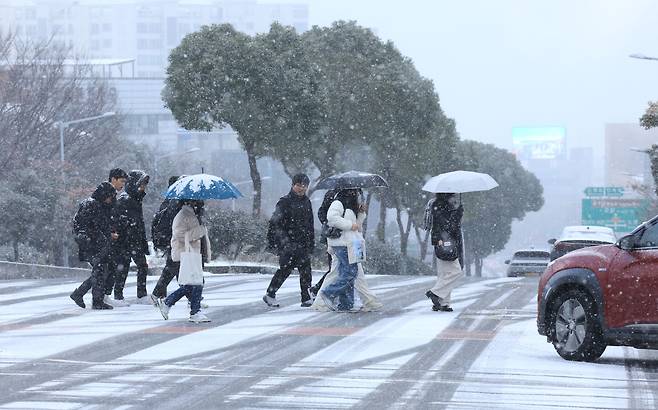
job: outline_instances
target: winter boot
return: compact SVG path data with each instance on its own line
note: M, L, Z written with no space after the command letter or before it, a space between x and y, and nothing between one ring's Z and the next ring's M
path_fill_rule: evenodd
M309 299L301 302L301 307L311 307L313 303L313 300Z
M83 300L83 296L81 295L80 295L74 291L74 292L70 294L70 298L80 307L84 309L86 308L86 306Z
M440 307L441 305L441 298L436 295L430 290L428 290L425 294L426 297L432 300L433 308L436 307Z

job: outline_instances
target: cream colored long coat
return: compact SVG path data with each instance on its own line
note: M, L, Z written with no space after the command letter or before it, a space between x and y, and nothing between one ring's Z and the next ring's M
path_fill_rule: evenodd
M185 238L187 232L192 250L201 254L201 239L206 243L207 255L206 261L211 261L211 256L210 241L209 241L206 227L200 224L192 207L188 205L184 205L175 217L172 226L172 234L171 245L172 249L171 256L173 261L180 261L180 253L185 250Z

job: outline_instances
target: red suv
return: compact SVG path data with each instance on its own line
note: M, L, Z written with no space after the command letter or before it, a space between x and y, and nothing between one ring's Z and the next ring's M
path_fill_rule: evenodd
M639 226L630 234L621 238L617 243L581 249L567 254L550 263L539 281L537 326L540 334L547 337L548 342L552 343L560 356L569 360L594 361L600 357L608 345L629 346L646 349L658 349L658 216Z

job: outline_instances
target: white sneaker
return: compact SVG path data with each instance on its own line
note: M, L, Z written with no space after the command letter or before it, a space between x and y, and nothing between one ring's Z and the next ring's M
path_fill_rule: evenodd
M153 305L153 301L150 295L145 295L147 296L139 297L137 298L135 303L138 304L149 305Z
M168 320L168 315L170 308L170 306L166 305L164 301L164 299L157 299L157 303L156 304L165 320Z
M270 297L269 295L265 294L262 299L268 306L273 307L278 307L280 306L276 298Z
M198 323L211 322L211 319L209 318L204 314L200 311L193 315L190 315L189 320L191 322Z
M110 297L109 295L105 295L103 299L103 302L110 305L115 306L113 301Z
M114 299L110 302L105 302L117 307L126 307L131 305L124 299Z

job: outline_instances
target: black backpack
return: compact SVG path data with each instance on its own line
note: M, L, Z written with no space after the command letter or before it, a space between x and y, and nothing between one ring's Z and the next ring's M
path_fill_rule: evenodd
M446 261L452 261L456 260L459 256L459 250L456 242L446 231L442 231L440 235L442 243L442 245L435 245L435 254L438 259Z
M151 235L153 243L155 249L166 251L170 246L172 234L172 226L173 220L182 207L179 201L175 200L166 200L169 202L163 202L160 208L154 215L151 226Z

